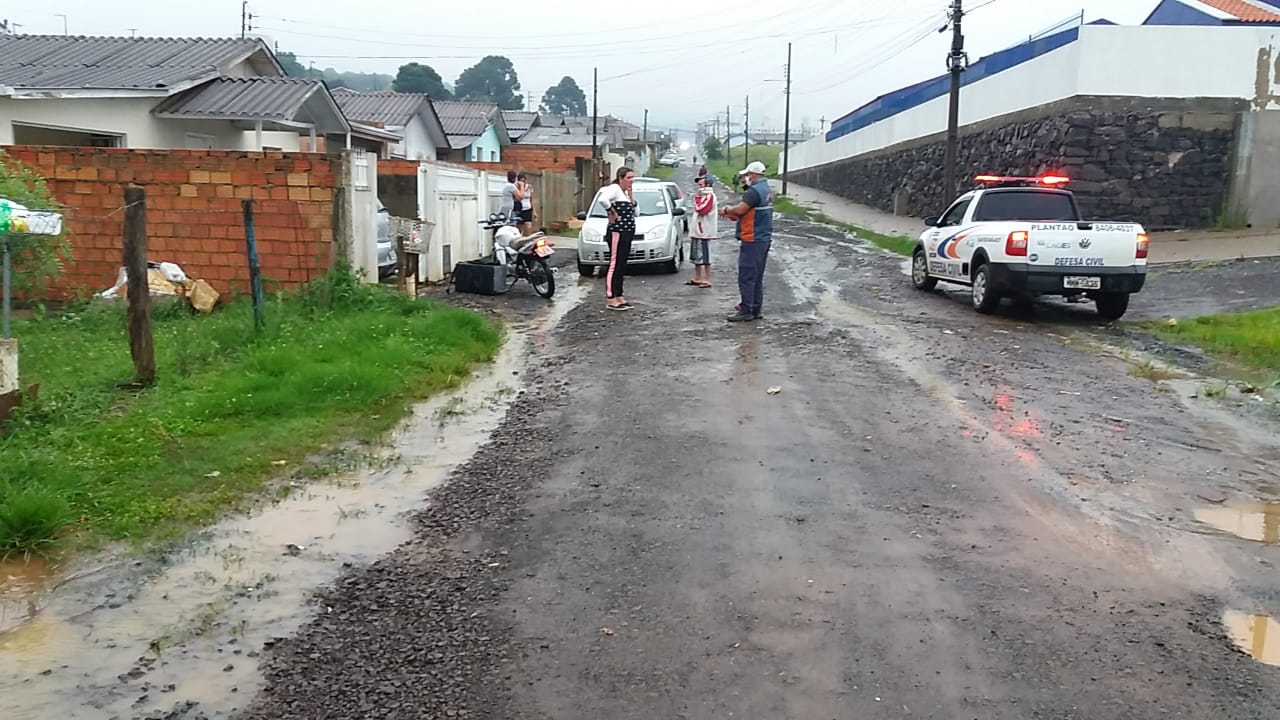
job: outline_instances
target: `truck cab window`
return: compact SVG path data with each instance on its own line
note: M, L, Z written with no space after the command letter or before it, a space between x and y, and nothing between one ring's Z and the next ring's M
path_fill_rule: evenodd
M1042 222L1075 221L1080 218L1071 194L1053 191L1016 190L1014 191L990 191L984 194L975 211L974 220L986 222L1009 221Z
M957 203L948 211L943 216L938 225L940 227L945 227L958 225L962 222L967 209L972 200L967 199Z

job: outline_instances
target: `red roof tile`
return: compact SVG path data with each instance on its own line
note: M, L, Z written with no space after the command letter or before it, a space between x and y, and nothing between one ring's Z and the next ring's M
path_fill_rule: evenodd
M1245 0L1199 0L1199 2L1235 16L1240 22L1255 23L1265 23L1280 22L1280 13L1262 8Z

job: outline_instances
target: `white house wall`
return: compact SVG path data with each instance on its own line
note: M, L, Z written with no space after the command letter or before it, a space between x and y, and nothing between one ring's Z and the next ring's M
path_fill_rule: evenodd
M122 136L121 146L138 148L184 148L188 146L187 132L212 137L217 149L240 150L256 149L256 133L243 131L224 121L159 119L150 113L162 98L102 98L22 99L0 98L0 145L14 144L14 123L61 129L68 129ZM301 136L290 132L263 132L263 145L287 151L299 151Z
M435 160L437 156L437 149L432 141L425 122L419 117L415 115L411 120L409 125L404 129L404 140L401 145L405 158L412 160Z
M1081 27L1079 40L962 88L960 118L962 126L1079 95L1179 98L1242 98L1254 100L1256 109L1280 109L1280 70L1275 70L1280 54L1280 27L1138 26L1087 26ZM799 170L866 153L921 137L946 131L948 97L942 96L829 142L822 136L791 147L790 168Z

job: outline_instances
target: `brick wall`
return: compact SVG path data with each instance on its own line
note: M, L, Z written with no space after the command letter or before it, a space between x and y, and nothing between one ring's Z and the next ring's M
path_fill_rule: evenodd
M377 161L377 172L379 176L412 176L416 178L420 162L416 160L398 159L381 159Z
M334 241L333 194L341 158L305 153L8 146L0 149L46 178L50 191L63 208L73 256L54 287L54 295L65 296L103 290L114 283L123 259L123 191L128 184L142 186L147 192L148 259L178 263L192 278L203 278L221 292L247 292L248 274L242 207L243 199L255 200L255 230L260 265L268 288L292 288L323 273L330 267Z
M504 165L523 170L543 170L555 172L576 172L576 158L591 158L591 147L573 146L517 145L503 148Z

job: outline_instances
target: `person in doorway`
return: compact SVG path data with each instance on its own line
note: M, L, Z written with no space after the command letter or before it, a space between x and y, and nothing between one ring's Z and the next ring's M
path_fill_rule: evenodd
M704 289L711 287L711 273L710 250L711 241L717 237L717 201L709 176L699 175L696 179L698 189L693 198L694 220L690 227L691 249L690 254L694 267L694 278L687 283Z
M609 247L610 257L606 272L606 307L611 310L629 310L633 307L628 303L623 293L624 277L635 231L636 203L633 190L635 174L630 168L622 167L617 171L614 181L601 192L599 203L607 209L608 223L606 231L606 242Z
M535 216L533 201L533 190L525 173L520 173L517 178L517 189L520 195L518 213L521 235L532 235Z
M723 210L722 215L727 218L737 220L736 236L739 241L739 286L741 301L735 313L727 318L731 322L747 322L761 319L763 302L763 279L772 237L773 215L773 193L765 177L766 169L762 162L756 161L750 163L742 172L746 179L746 189L740 202Z

